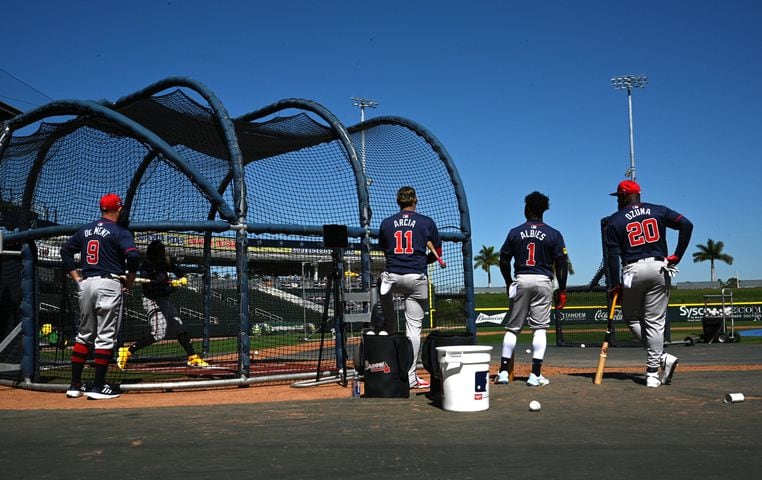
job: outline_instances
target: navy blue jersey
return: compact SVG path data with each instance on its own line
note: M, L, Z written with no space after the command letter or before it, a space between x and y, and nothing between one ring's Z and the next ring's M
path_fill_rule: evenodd
M666 235L666 228L678 229L680 222L684 217L680 214L664 206L645 203L639 203L622 208L609 217L605 237L607 249L612 254L617 253L625 264L633 262L643 258L654 257L664 258L669 256Z
M178 277L182 276L181 272L178 268L171 264L164 262L158 264L150 261L146 261L140 266L139 276L150 281L146 283L142 284L143 292L144 296L155 301L160 298L167 297L174 291L174 287L171 286L169 272L173 273Z
M564 239L560 232L546 224L538 221L528 221L510 230L500 251L501 261L508 263L511 257L514 258L514 270L516 275L525 274L541 274L553 279L553 268L555 263L566 262L566 251Z
M426 274L428 262L427 257L427 242L431 241L436 248L441 248L441 241L437 227L431 218L411 210L403 210L381 221L379 232L379 248L385 252L386 258L386 271L397 274L418 273Z
M86 278L99 276L118 275L124 274L126 266L130 271L136 271L140 257L131 232L118 224L106 218L102 218L84 226L66 241L61 248L62 260L67 272L75 269L74 254L81 251L81 264L82 276Z

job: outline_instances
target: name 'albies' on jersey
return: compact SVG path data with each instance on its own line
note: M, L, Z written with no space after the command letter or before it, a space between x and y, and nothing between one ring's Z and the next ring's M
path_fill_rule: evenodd
M529 221L510 230L500 251L500 256L505 259L514 258L514 271L516 275L525 274L541 274L553 279L553 270L556 259L564 259L567 255L563 237L560 232L545 223Z
M677 229L682 215L664 206L646 203L640 203L622 208L610 216L606 228L606 246L610 253L618 253L625 264L649 257L664 258L668 256L668 250L666 234L666 228Z
M441 241L437 227L431 218L413 211L404 210L383 220L379 230L379 247L386 254L386 271L397 274L420 273L425 274L427 270L427 242L431 241L437 249L441 247Z

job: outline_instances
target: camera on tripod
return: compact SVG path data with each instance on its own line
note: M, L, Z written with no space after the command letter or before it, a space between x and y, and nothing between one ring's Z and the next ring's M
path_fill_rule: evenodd
M348 248L348 231L346 225L331 224L323 225L323 242L325 247L330 248Z

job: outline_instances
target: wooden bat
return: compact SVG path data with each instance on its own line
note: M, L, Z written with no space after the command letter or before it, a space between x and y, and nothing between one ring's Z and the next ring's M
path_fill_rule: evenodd
M618 292L616 292L613 297L607 322L607 327L603 343L601 347L598 363L593 383L597 385L602 383L603 373L607 357L607 352L611 337L611 332L613 328L613 321L615 309L618 297Z
M509 377L509 381L511 384L514 380L514 361L515 353L514 351L514 356L512 356L509 362L508 369Z
M188 281L186 277L180 277L182 278L173 279L168 281L169 284L174 287L184 286L187 285ZM147 278L139 277L134 278L134 283L149 283L153 280ZM119 275L115 277L122 281L126 280L126 275Z
M434 255L441 268L446 268L446 264L444 260L440 257L433 243L434 242L428 241L427 246L429 249Z

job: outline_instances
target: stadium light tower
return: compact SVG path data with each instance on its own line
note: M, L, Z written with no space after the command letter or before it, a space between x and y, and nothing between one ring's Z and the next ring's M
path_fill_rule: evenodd
M357 97L350 97L353 102L353 106L356 106L360 108L361 118L361 122L365 120L365 108L377 108L378 104L376 101L368 99Z
M630 167L626 170L625 175L634 181L636 177L634 153L634 139L633 126L632 103L632 88L644 88L648 82L647 76L624 75L611 78L611 86L615 89L627 89L629 122L629 134L630 156Z
M377 108L379 103L373 100L358 97L351 97L354 106L360 107L361 123L365 121L365 108ZM361 132L361 162L363 175L365 176L366 172L365 138L365 132L364 128ZM367 186L371 186L372 180L366 177Z

